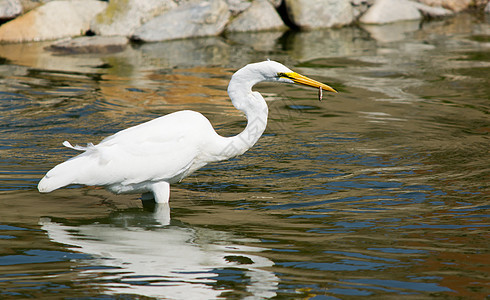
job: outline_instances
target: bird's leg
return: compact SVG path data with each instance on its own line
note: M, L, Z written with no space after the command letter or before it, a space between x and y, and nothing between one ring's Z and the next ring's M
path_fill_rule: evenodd
M154 210L153 211L153 215L156 221L160 223L161 225L165 226L170 224L170 219L171 221L170 214L170 209L168 201L167 203L161 203L155 204Z
M170 187L169 183L163 181L152 184L152 188L154 197L156 203L167 203L169 202L170 192Z

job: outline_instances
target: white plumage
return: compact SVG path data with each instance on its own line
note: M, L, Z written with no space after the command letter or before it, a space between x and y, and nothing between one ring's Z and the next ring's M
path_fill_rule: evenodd
M169 184L178 182L200 168L211 162L224 160L242 154L255 144L266 128L268 109L265 101L260 94L251 90L253 85L262 81L273 81L289 83L297 83L335 92L331 87L298 74L279 63L270 60L245 66L233 75L228 88L230 98L235 107L245 113L248 121L246 128L239 135L231 137L222 137L215 132L209 120L200 113L188 110L172 113L124 130L106 138L97 145L89 144L85 147L72 145L66 141L62 145L84 152L56 166L47 173L39 183L38 188L41 193L49 192L71 184L76 184L104 186L113 193L141 193L152 192L156 202L164 203L169 201Z

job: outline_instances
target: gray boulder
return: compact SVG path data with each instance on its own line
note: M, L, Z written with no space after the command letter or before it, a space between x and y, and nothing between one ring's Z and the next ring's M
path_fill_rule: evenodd
M286 27L284 23L279 15L271 3L266 0L259 0L253 2L251 6L245 11L232 20L225 30L232 32L261 31L266 30L270 30L285 29Z
M0 0L0 19L5 20L12 19L21 14L22 12L22 8L21 4L19 0Z
M250 1L244 0L226 0L226 1L228 5L230 13L231 11L232 16L235 16L239 14L244 11L251 6L252 3Z
M368 10L368 8L374 4L375 0L350 0L351 6L352 4L354 18L357 19Z
M61 0L46 3L11 21L0 26L0 42L22 42L49 40L82 35L89 29L90 20L107 6L106 2L91 0Z
M288 16L295 25L303 29L323 28L346 25L351 23L354 19L352 6L349 0L284 0L287 8Z
M136 29L131 39L151 42L193 37L212 36L220 34L223 30L228 21L230 14L227 3L222 0L210 0L194 3L184 4L159 16L154 18L137 29Z
M450 10L446 9L442 7L435 7L426 5L421 3L413 2L413 4L419 11L423 15L430 18L435 17L441 17L450 15L454 14L454 12Z
M472 5L477 5L478 7L478 1L472 0L417 0L417 1L429 6L436 7L442 7L450 10L454 12L459 12L467 9ZM484 1L482 2L487 1L489 0L483 0Z
M396 22L410 20L417 20L422 18L421 14L413 2L406 0L377 0L360 19L360 22L366 24L380 24Z
M136 29L146 22L168 10L177 6L174 1L170 0L111 0L107 8L93 19L91 23L91 30L95 32L98 35L112 35L131 36Z

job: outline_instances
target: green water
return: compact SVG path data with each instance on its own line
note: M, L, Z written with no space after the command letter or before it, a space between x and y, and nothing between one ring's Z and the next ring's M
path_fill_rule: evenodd
M403 298L485 299L489 294L489 263L490 101L490 22L482 16L464 15L427 23L406 23L377 27L347 28L296 33L271 32L128 46L124 51L111 54L55 54L44 49L45 43L0 46L0 299L141 299L150 298L173 299L382 299ZM221 135L238 134L245 126L244 118L230 103L225 90L231 74L243 65L268 58L279 61L298 72L331 85L341 93L324 95L324 101L318 103L316 90L291 85L261 84L256 87L267 100L270 111L268 128L256 146L239 158L207 166L172 188L170 207L143 207L138 195L114 195L96 187L72 187L40 195L35 185L48 169L76 154L60 145L65 140L80 144L98 141L117 131L177 110L190 109L205 113Z

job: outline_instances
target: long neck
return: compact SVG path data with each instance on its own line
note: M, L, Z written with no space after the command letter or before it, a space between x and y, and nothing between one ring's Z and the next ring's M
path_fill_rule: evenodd
M244 80L238 76L234 76L230 82L228 89L229 96L234 106L239 110L245 113L247 120L247 127L239 134L232 137L224 138L223 142L224 148L222 154L228 158L243 154L255 144L263 133L267 126L268 108L266 103L262 96L257 92L252 92L251 88L257 82Z

